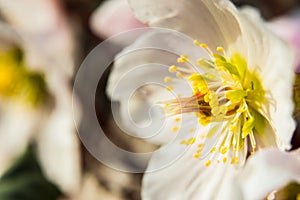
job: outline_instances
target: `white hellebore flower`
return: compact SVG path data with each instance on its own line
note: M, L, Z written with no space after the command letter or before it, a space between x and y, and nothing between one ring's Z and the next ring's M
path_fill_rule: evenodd
M149 115L140 113L146 110L147 105L159 102L164 105L164 111L167 116L167 124L152 141L163 144L178 131L178 135L174 143L168 144L168 149L155 153L148 166L148 171L155 171L145 174L143 182L143 199L227 199L240 198L239 194L234 192L231 186L236 184L237 175L242 170L248 155L266 147L275 147L281 150L286 150L291 147L290 142L295 126L292 116L293 109L292 94L293 71L295 62L293 54L285 44L271 33L267 29L255 10L248 8L237 10L228 0L191 0L170 2L165 0L128 0L138 19L154 27L167 28L181 32L194 39L194 48L175 38L177 34L170 31L168 35L163 33L149 34L139 38L132 46L124 50L117 59L109 80L108 93L113 100L120 101L124 125L131 131L141 135L155 129L150 129L140 132L134 127L130 127L131 123L126 114L129 110L136 115L136 121L143 122ZM174 58L163 56L154 51L145 53L132 53L136 50L151 46L163 48L163 45L172 46L176 52L183 52L175 64ZM169 64L169 74L149 73L149 68L143 73L134 70L136 66L145 63L158 63ZM141 79L152 76L155 81L163 76L166 84L168 84L167 91L160 88L148 86L140 87ZM184 147L189 147L187 151L171 165L161 169L171 157ZM134 104L126 98L129 94L127 88L137 88L138 94L133 96ZM192 90L188 92L181 88L186 82L190 83ZM169 92L177 96L172 98L165 94ZM197 125L190 123L193 119L197 119ZM130 76L127 81L123 74ZM117 86L121 80L122 86Z
M0 9L4 22L0 22L0 55L1 59L0 66L0 113L1 117L0 130L0 174L21 154L30 142L35 141L37 145L37 152L40 163L47 178L56 184L67 194L73 194L77 192L80 185L81 172L80 165L80 155L79 142L76 133L73 117L80 117L73 115L73 109L80 109L75 100L72 109L72 92L70 82L74 68L74 37L70 26L60 7L59 1L41 1L37 0L15 1L0 0ZM12 49L19 47L24 52L24 58L20 62ZM39 106L27 106L38 99ZM46 84L47 92L43 91L42 83ZM51 96L50 100L44 97L46 92ZM39 81L34 81L37 75ZM44 74L41 78L38 74Z

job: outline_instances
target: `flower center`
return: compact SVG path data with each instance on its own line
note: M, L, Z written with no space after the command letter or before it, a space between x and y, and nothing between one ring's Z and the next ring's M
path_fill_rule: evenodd
M27 105L35 106L43 100L47 94L46 85L42 75L37 73L28 71L23 65L24 65L21 54L19 50L11 50L9 51L0 53L0 96L5 99L17 100Z
M261 125L266 121L259 111L265 98L265 92L263 88L261 80L255 71L249 72L246 60L238 54L234 54L228 59L225 51L222 47L218 47L216 53L210 50L206 44L201 44L195 39L194 44L206 50L210 54L210 59L199 59L196 63L189 60L188 55L183 55L178 59L178 63L186 63L191 64L205 73L199 73L189 69L173 65L168 69L172 73L176 73L177 77L187 79L192 85L193 91L191 96L163 102L165 105L165 112L172 116L184 113L195 113L199 119L199 123L204 126L211 124L211 127L208 133L200 138L191 138L186 141L182 141L181 144L190 145L197 142L199 148L194 155L195 158L199 158L206 139L212 137L220 131L214 146L210 150L210 155L206 163L206 167L210 165L213 159L217 157L218 163L222 162L226 163L229 156L232 158L231 164L238 164L242 148L247 148L245 144L250 144L251 149L251 153L255 153L256 145L255 133L264 126ZM173 80L169 77L165 77L165 82L170 82ZM170 90L173 88L169 87L166 89Z

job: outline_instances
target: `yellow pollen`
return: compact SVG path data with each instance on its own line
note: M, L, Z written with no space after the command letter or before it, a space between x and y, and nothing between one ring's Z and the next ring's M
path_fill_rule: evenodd
M199 46L202 44L198 41L200 40L195 40L193 41L194 45Z
M239 163L239 159L240 158L236 157L233 159L235 160L235 164L238 164Z
M207 167L211 165L211 160L208 160L205 164L206 168Z
M165 77L164 79L165 80L163 81L167 83L172 82L172 78L170 77Z
M195 158L199 158L200 157L200 153L196 153L192 156Z
M202 94L206 94L208 91L208 89L206 85L202 85L199 87L199 91L200 90Z
M191 145L195 143L196 142L196 138L190 138L187 140L182 140L180 143L180 144ZM199 151L198 153L200 153Z
M238 157L234 157L234 159L233 157L230 163L231 164L238 164L239 162L239 161Z
M201 125L206 126L209 124L210 124L211 120L211 117L202 117L202 119L201 117L199 121Z
M178 78L184 78L185 77L183 73L179 72L177 72L176 75Z
M210 151L210 153L214 153L216 151L216 147L213 147Z
M223 145L220 149L220 153L222 154L226 154L228 151L228 147L224 146Z
M202 143L197 145L199 146L198 147L199 149L204 147L204 144Z
M179 63L184 63L188 61L188 56L186 55L180 55L182 56L178 58L177 61Z
M183 140L179 143L182 144L186 144L186 142L187 141Z
M216 50L223 53L224 55L225 52L224 48L219 46L219 47L216 48Z
M230 128L230 131L233 132L236 130L236 126L232 125Z
M174 121L176 122L180 122L181 120L181 118L177 117L179 118L175 118Z
M204 101L207 103L209 103L210 99L209 97L209 93L207 93L204 97Z
M230 163L230 164L234 164L234 159L233 157Z
M172 129L172 131L176 132L177 130L178 132L179 128L178 126L174 126Z
M224 157L223 159L223 163L226 163L227 161L227 157Z
M172 91L173 89L173 87L169 86L167 87L166 88L167 91Z
M173 65L169 67L169 72L171 72L171 73L176 71L177 69L178 68L174 65Z
M188 145L189 144L190 145L195 143L196 142L196 138L191 138L186 141Z
M204 48L208 48L208 45L204 43L202 43L201 42L200 47Z

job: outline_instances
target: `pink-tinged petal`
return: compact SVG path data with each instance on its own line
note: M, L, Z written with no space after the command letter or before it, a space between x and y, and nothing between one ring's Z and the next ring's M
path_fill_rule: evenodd
M297 68L294 70L298 73L300 73L300 33L299 35L300 29L300 11L298 10L293 13L289 15L283 16L276 18L269 23L269 26L271 29L273 31L280 37L286 41L290 43L290 45L294 48L297 60Z
M300 183L300 151L289 152L283 152L277 149L264 149L249 158L244 168L238 176L240 186L242 190L243 195L243 199L247 200L258 199L262 199L268 196L272 191L280 189L291 182L295 182Z
M237 18L237 11L233 5L229 1L223 0L192 0L188 1L182 0L171 2L167 0L154 0L150 1L146 0L128 0L137 18L153 27L160 27L173 29L186 34L195 39L199 39L200 41L208 44L213 49L218 46L222 46L226 49L232 43L237 40L241 33L239 22Z
M94 12L91 17L90 21L91 27L95 34L100 35L98 36L106 38L128 30L145 27L147 26L136 19L126 0L111 0L105 2L98 7Z

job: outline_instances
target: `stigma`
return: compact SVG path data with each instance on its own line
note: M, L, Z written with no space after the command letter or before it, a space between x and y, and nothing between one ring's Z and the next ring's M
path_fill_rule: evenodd
M241 157L245 157L245 150L250 153L254 154L257 147L256 137L257 138L257 130L262 128L261 123L265 121L264 117L258 112L265 100L265 92L260 78L255 71L250 71L244 58L237 53L228 56L223 47L217 47L214 52L205 44L195 40L193 44L205 50L209 54L209 59L200 58L196 62L189 59L188 55L182 55L177 59L178 65L173 65L169 67L169 73L176 73L176 78L188 80L192 88L191 95L186 97L168 100L160 103L165 104L164 110L167 116L174 116L185 113L194 113L198 119L199 123L203 126L211 125L208 133L200 134L200 137L193 137L187 140L180 141L182 145L197 145L197 149L192 157L199 159L207 139L217 135L216 141L209 151L209 155L206 158L205 166L210 166L213 162L220 163L240 164ZM187 63L194 68L180 67L181 63ZM175 80L170 77L166 77L164 82L169 83ZM169 86L166 90L170 91Z

